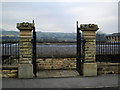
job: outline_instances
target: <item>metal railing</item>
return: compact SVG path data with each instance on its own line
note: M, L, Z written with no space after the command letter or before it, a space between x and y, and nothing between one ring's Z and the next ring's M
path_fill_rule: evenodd
M109 42L103 41L97 41L96 44L96 61L99 62L115 62L119 63L120 61L120 42L114 41Z
M46 58L51 56L52 57L70 57L68 58L72 57L76 58L76 42L72 43L59 43L61 42L54 44L48 43L50 44L38 43L37 41L37 58L41 57L45 57ZM119 63L120 61L120 42L111 42L101 41L97 41L96 44L96 61L99 62L115 62ZM1 46L0 45L2 52L2 65L9 65L18 64L19 58L19 42L17 41L2 41Z
M17 41L2 41L1 47L2 53L2 65L9 65L18 64L19 56L19 42Z

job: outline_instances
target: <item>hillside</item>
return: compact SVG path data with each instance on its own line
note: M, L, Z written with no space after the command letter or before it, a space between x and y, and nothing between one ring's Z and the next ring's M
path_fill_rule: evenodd
M37 41L45 42L54 41L52 42L57 42L60 41L58 42L63 41L76 41L76 33L64 33L50 32L37 32ZM0 38L3 40L19 40L19 32L17 31L10 31L2 30L4 31L0 32L1 36ZM99 31L98 33L97 31L97 40L99 41L107 39L106 38L106 34Z

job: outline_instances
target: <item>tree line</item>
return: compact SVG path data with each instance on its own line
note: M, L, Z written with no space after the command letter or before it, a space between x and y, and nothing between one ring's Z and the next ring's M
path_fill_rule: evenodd
M37 41L42 42L76 42L76 35L78 34L74 33L65 33L51 32L38 32L36 33L37 37ZM14 41L19 41L19 32L15 31L2 31L1 35L0 40L5 41L13 40ZM106 36L107 34L99 32L98 32L96 36L97 40L98 41L102 41L106 40Z

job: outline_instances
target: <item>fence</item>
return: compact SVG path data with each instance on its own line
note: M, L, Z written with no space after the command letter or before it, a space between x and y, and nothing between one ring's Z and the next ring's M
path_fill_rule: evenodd
M116 41L107 42L105 41L97 41L96 44L97 44L96 47L96 61L99 62L108 62L117 63L115 62L119 63L120 61L120 42Z
M77 52L76 54L77 49L76 46L76 42L72 42L60 43L61 42L57 43L54 42L50 43L44 43L40 42L42 43L37 43L37 56L38 58L43 57L41 58L46 57L44 58L49 57L61 57L65 58L69 57L68 58L72 57L76 58ZM113 42L100 41L96 41L96 61L99 62L106 62L119 63L120 61L120 42L116 42L112 41Z
M51 43L46 42L46 43L41 42L37 42L37 58L44 57L44 58L49 57L68 57L68 58L72 57L76 58L76 42L64 42L60 43L59 41L59 43L55 42L57 43L49 42ZM112 42L100 41L95 42L97 43L96 48L96 61L99 62L118 62L116 63L120 62L120 55L119 57L120 51L120 42ZM2 64L4 65L8 64L7 65L17 64L19 60L19 42L17 41L2 41L2 46L1 44L2 52Z
M2 51L2 65L9 65L18 64L19 58L19 42L17 41L2 41L1 49Z

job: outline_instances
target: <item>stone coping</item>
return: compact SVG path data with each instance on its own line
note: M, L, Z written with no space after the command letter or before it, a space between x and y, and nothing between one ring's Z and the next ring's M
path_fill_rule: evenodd
M18 65L10 66L12 65L5 65L0 68L1 70L4 69L18 69Z
M99 65L120 65L120 63L110 63L100 62L96 62L98 66Z

